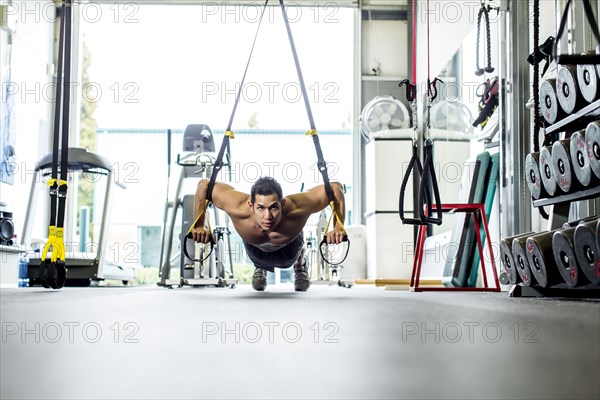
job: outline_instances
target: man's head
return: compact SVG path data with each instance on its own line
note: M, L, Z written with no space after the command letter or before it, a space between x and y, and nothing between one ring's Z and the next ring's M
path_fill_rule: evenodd
M282 209L285 203L280 184L274 179L270 177L260 177L251 188L249 205L252 209L255 217L255 221L262 230L272 230L280 222L282 215Z

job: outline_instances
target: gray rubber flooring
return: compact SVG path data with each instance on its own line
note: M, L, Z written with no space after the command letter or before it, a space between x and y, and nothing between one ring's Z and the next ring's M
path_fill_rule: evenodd
M294 293L291 286L284 285L259 293L246 286L230 288L184 288L171 290L157 287L119 288L66 288L56 291L34 288L0 290L2 331L0 373L0 395L1 399L174 398L272 398L437 399L600 399L600 305L598 301L510 298L507 293L408 292L361 286L349 289L333 286L314 286L306 293Z

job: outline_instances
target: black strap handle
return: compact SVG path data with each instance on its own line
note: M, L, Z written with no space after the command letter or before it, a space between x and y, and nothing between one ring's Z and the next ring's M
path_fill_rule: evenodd
M320 243L319 248L320 254L325 263L332 266L336 266L340 265L344 262L348 255L350 247L350 242L347 235L344 235L342 242L346 242L348 243L345 255L344 256L341 261L334 263L329 261L325 255L324 256L323 249L325 248L329 245L327 242L327 238L323 237L322 241Z
M428 79L427 86L428 84L428 90L430 98L429 100L430 102L436 99L438 95L437 84L438 83L444 83L441 79L437 78L436 78L432 81Z
M405 85L407 86L406 91L406 97L409 102L412 102L416 100L416 96L417 88L415 84L411 83L409 79L404 79L397 85L401 87Z
M600 55L562 54L558 55L558 44L566 26L567 21L572 0L567 0L564 13L563 13L554 45L554 53L557 64L577 65L600 64ZM597 42L600 44L600 34L596 20L595 20L592 8L588 0L579 0L582 2L587 20L590 25L592 32Z
M423 175L419 190L419 218L422 224L427 224L432 223L440 226L442 222L442 210L438 185L433 162L432 140L428 139L425 144L425 159L423 169ZM433 192L435 204L432 204L430 190ZM432 217L434 211L438 217ZM425 215L427 211L429 215Z
M409 218L405 217L405 206L404 208L406 190L410 175L414 171L420 179L423 174L423 168L421 164L420 160L418 156L418 148L415 142L413 145L413 151L412 156L408 165L407 171L405 172L401 186L399 198L399 216L403 224L416 225L423 225L422 221L418 218Z
M38 278L42 284L46 288L59 289L63 287L66 282L67 271L65 262L62 260L58 260L55 262L51 262L47 260L43 260L40 265L40 268L38 272Z
M190 260L194 262L204 263L211 255L214 249L214 240L211 236L211 248L209 253L205 258L201 259L195 259L194 257L190 256L187 250L187 240L193 240L193 237L191 232L186 235L184 240L182 244L182 247L184 255Z

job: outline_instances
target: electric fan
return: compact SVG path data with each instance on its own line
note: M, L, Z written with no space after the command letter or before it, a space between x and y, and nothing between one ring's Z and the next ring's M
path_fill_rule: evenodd
M432 105L430 113L430 124L432 129L448 130L458 132L465 134L472 134L473 132L472 120L473 120L471 111L461 102L451 102L444 100Z
M410 124L409 113L405 105L397 99L392 96L385 95L381 95L374 98L366 104L362 111L360 119L362 132L367 138L389 136L391 130L404 129L409 128Z

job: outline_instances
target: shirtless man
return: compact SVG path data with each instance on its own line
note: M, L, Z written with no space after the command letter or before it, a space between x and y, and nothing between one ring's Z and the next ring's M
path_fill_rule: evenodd
M247 254L256 267L252 279L252 285L255 290L262 291L266 288L266 271L273 272L274 268L287 268L294 265L296 291L306 291L310 285L310 279L307 272L303 234L303 229L310 215L326 208L330 204L323 184L304 192L283 197L281 187L275 179L268 177L263 177L258 179L252 187L250 194L237 191L231 186L223 183L215 183L212 194L212 202L215 206L228 214L236 230L243 240ZM194 216L197 220L191 235L196 242L206 243L211 240L210 233L204 226L204 215L200 215L205 206L209 180L201 180L197 187L195 198ZM334 195L336 212L343 224L345 209L343 189L339 183L331 183ZM334 217L334 227L327 235L327 243L342 243L345 233L343 228Z

